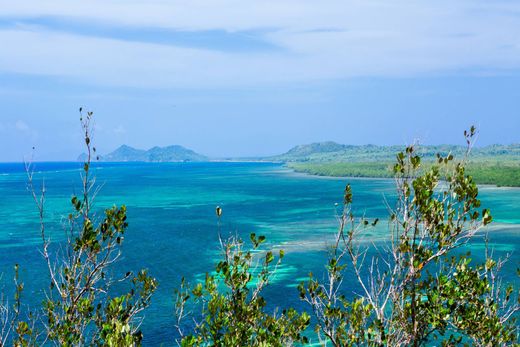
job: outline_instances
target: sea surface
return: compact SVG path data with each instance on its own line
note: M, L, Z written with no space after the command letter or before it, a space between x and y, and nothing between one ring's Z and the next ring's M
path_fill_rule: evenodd
M129 227L125 237L122 260L116 264L116 272L146 268L160 283L142 326L145 345L173 345L175 337L173 310L173 294L183 276L192 283L202 280L207 272L211 272L219 256L215 207L223 207L222 230L224 235L238 234L247 239L250 232L266 236L268 241L264 248L285 249L286 256L271 286L264 292L271 308L292 306L300 310L309 309L299 300L296 285L312 271L319 279L322 275L327 255L326 250L337 228L336 214L346 182L350 183L354 193L354 211L356 215L382 219L381 227L367 233L363 242L378 242L385 237L384 219L389 215L385 204L392 204L395 196L394 181L381 179L326 178L297 174L278 164L264 163L99 163L93 168L100 190L95 201L97 212L115 205L127 205ZM41 246L37 210L27 187L27 177L22 164L4 164L0 165L0 269L2 286L9 292L14 264L19 264L21 281L25 282L24 303L36 308L45 297L41 289L50 282L40 252ZM515 270L520 260L520 189L483 186L480 190L482 205L491 209L495 221L487 231L496 256L511 255L503 274L506 280L516 281ZM45 184L46 194L45 216L48 234L55 245L64 240L63 220L71 210L70 201L71 195L81 193L81 163L34 163L35 185ZM476 261L481 260L484 249L483 237L477 237L464 251L469 250ZM353 283L350 291L357 289Z

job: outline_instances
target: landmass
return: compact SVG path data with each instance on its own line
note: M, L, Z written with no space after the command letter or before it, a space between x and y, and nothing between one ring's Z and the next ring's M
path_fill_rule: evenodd
M403 146L388 146L366 145L361 146L343 145L332 142L321 142L307 145L296 146L287 152L281 155L270 157L272 161L283 162L288 167L296 171L320 176L388 178L393 177L392 168L397 153L403 150ZM468 172L478 184L492 184L500 186L520 187L520 143L511 145L494 145L472 148L467 166ZM451 153L458 158L462 158L466 152L466 148L462 146L444 145L436 146L421 146L417 149L423 158L424 166L433 165L437 153L444 155Z
M392 167L397 153L403 150L403 146L355 145L346 145L328 141L296 146L285 153L278 155L266 157L231 158L211 158L179 145L175 145L164 147L156 147L146 150L134 148L127 145L122 145L114 151L99 157L99 161L112 162L201 162L205 161L268 162L275 162L282 163L295 171L313 175L339 177L393 178ZM520 143L509 145L493 145L472 148L467 167L468 172L478 184L490 184L501 186L520 187ZM428 167L434 163L437 153L444 155L451 153L457 158L462 158L467 150L464 146L448 145L422 145L418 147L418 152L422 155L424 166ZM84 154L77 159L84 161Z
M127 145L123 145L112 152L105 155L99 156L98 160L106 162L170 162L203 161L208 161L209 158L192 150L179 145L173 145L165 147L154 147L147 150L137 149ZM78 160L83 161L85 154L81 154Z

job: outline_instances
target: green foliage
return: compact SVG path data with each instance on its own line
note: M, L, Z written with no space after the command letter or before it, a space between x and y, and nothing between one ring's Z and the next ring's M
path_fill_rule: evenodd
M285 162L288 167L297 171L322 176L345 177L361 177L388 178L393 177L393 162L395 154L402 149L398 146L377 146L373 145L357 146L342 145L331 142L324 142L295 147L285 154L271 158L272 160ZM466 170L473 178L476 184L494 184L500 186L511 186L520 187L520 144L513 145L494 145L478 148L472 148L472 155L471 162L465 163ZM422 169L427 170L437 163L439 155L446 159L450 156L464 156L466 151L465 147L459 146L440 145L442 146L422 146L413 150L422 158ZM466 134L471 136L471 128Z
M115 261L119 255L119 249L127 226L126 217L126 209L124 205L120 208L114 207L105 211L104 219L96 228L89 218L84 218L78 236L68 244L70 256L65 261L58 273L51 273L52 282L48 298L43 305L48 327L48 338L64 346L83 345L87 342L89 332L91 332L91 343L113 346L129 346L140 343L142 335L132 323L136 314L148 306L150 298L156 287L156 281L143 270L131 279L132 289L126 294L113 298L109 296L110 283L113 279L107 277L108 266ZM72 202L75 212L82 216L84 203L73 197ZM73 221L75 217L72 214L69 218ZM98 330L91 331L95 325ZM125 279L130 278L130 273Z
M144 269L134 276L129 272L120 281L131 280L132 288L125 294L111 298L111 283L115 280L107 275L110 267L120 256L120 249L127 226L126 207L115 207L105 210L104 215L97 226L91 213L93 183L90 177L90 159L94 151L91 147L90 128L92 113L88 112L86 117L81 117L87 156L82 177L83 189L83 197L72 196L71 203L73 212L69 214L69 223L68 240L62 253L57 254L58 267L52 266L48 250L48 242L43 234L43 220L42 224L42 236L44 244L44 256L48 262L51 285L44 306L44 312L47 322L47 338L63 346L73 346L89 344L116 346L140 345L142 335L135 323L138 314L149 305L150 298L157 286L156 280L148 275Z
M308 340L301 333L309 323L310 317L305 313L299 314L293 309L286 309L279 313L275 312L271 313L266 312L266 302L262 295L262 291L268 284L270 279L284 255L284 251L279 251L277 258L271 250L261 254L258 249L265 241L265 237L251 234L250 239L253 249L245 249L243 241L237 238L231 238L225 242L220 241L223 246L223 259L217 263L214 275L207 274L204 282L196 285L191 291L187 290L184 280L181 289L177 291L177 314L179 318L183 317L185 307L190 299L195 300L192 304L201 305L201 321L196 324L193 333L182 337L181 346L287 346L295 342L304 342ZM221 217L222 209L217 206L217 216ZM183 335L182 330L178 324L179 332Z
M455 162L453 154L437 155L437 164L422 168L420 156L412 145L398 154L393 169L397 184L397 205L391 214L389 228L391 239L388 251L373 259L369 268L364 267L367 249L361 249L358 241L366 229L375 224L363 219L356 220L350 211L352 192L349 185L345 190L343 210L335 243L331 249L327 269L328 279L322 283L311 276L308 282L299 285L300 297L311 305L318 323L316 328L320 337L336 346L352 346L357 345L380 346L425 345L436 339L442 346L463 343L481 346L498 346L518 343L518 331L515 314L520 308L519 303L511 299L513 287L504 288L498 280L497 274L503 262L494 260L486 253L486 265L472 265L469 256L452 257L451 251L465 244L483 227L493 221L489 210L481 208L477 185L471 176L466 173L465 161ZM340 288L347 264L351 268L362 291L361 296L350 301ZM465 135L469 149L476 130L472 127ZM367 279L362 273L369 274Z
M336 162L359 163L391 163L398 152L402 150L402 146L352 145L343 145L332 142L321 142L297 146L290 150L284 154L268 158L273 161L280 161L288 163L296 162L297 163L309 162L316 163L332 163ZM472 158L480 162L485 161L501 162L508 161L520 162L520 144L513 144L511 145L493 145L482 147L472 149ZM419 155L427 161L434 161L438 153L444 156L451 154L458 157L464 156L466 151L465 146L445 145L437 145L433 146L422 146L417 149Z
M132 326L132 318L138 312L146 308L149 304L150 299L156 287L156 281L149 277L145 270L141 270L132 280L133 288L126 294L109 300L105 306L103 311L98 310L95 321L100 335L96 339L97 345L110 346L130 346L141 343L142 338L142 333Z
M390 163L377 163L365 162L361 163L351 162L352 163L343 162L321 163L307 162L305 163L288 163L287 166L297 172L301 172L319 176L344 177L360 177L383 178L389 178L393 176L392 171L392 167Z
M499 186L520 187L520 162L504 160L500 162L488 160L490 161L485 161L473 162L468 165L467 171L474 179L477 184L493 184Z
M23 317L22 310L22 296L24 289L24 284L19 281L19 266L17 263L14 267L14 288L13 303L10 304L6 294L4 292L0 293L0 346L4 346L11 342L13 346L19 347L32 346L38 334L33 325L34 319L31 312L28 313L26 317Z
M344 177L388 178L393 177L392 166L391 162L324 162L291 162L286 165L297 172L301 172L319 176ZM472 176L476 184L491 184L501 186L520 187L520 161L516 160L504 160L499 162L494 158L490 157L472 161L466 165L466 170L468 174ZM433 161L429 160L422 167L426 168L433 165Z
M15 329L16 335L11 340L15 346L37 346L43 341L63 346L101 345L106 346L131 346L140 345L143 336L139 329L139 315L150 303L150 299L157 286L156 280L148 275L145 269L140 271L134 276L130 271L122 278L115 278L110 275L112 264L118 260L127 225L126 206L107 208L100 219L92 211L92 204L96 193L94 181L90 176L91 158L95 153L90 136L92 111L83 116L80 108L80 118L87 152L82 174L82 195L71 197L72 210L68 217L67 240L56 248L50 247L50 241L46 235L44 215L45 197L45 187L42 186L39 196L33 184L33 173L27 164L28 185L38 209L40 218L40 230L42 241L42 253L48 268L50 286L46 294L41 317L29 316L27 321L19 319L20 301L23 286L15 279L16 289L14 313L10 320L11 330ZM111 286L113 282L130 282L131 288L123 295L115 295L115 291ZM43 322L43 327L39 326L40 318ZM5 345L7 337L0 344ZM36 331L35 326L40 327L40 331Z

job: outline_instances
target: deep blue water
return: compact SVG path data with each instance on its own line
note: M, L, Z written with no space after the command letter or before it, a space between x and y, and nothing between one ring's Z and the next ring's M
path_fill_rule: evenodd
M223 207L223 233L238 233L245 238L252 232L267 236L267 247L280 247L286 249L286 256L274 283L265 293L271 305L307 309L299 300L295 286L311 271L318 276L323 272L326 255L325 248L336 229L335 203L341 203L345 183L351 183L354 193L355 213L372 218L386 218L388 213L383 201L393 202L394 191L393 180L324 178L295 174L277 163L100 163L95 165L96 180L102 187L95 203L99 210L116 205L127 205L129 226L123 247L124 257L116 266L122 271L146 267L160 284L142 327L146 345L172 344L175 337L173 315L173 292L183 275L192 283L203 278L205 272L212 271L218 255L215 206ZM3 163L0 167L0 272L4 273L3 283L9 284L14 263L20 263L22 280L26 283L25 302L35 307L44 298L41 289L49 283L39 249L40 245L37 211L26 187L26 176L22 164ZM519 263L518 251L520 238L520 189L481 187L483 206L491 208L495 222L489 234L498 255L514 252L505 274L506 279L514 280L514 270ZM35 182L44 182L47 190L46 217L48 231L56 244L63 239L62 217L68 215L71 194L80 192L81 163L35 163ZM483 249L483 243L479 238L469 246L477 260ZM377 229L367 236L373 240L380 238L385 231Z

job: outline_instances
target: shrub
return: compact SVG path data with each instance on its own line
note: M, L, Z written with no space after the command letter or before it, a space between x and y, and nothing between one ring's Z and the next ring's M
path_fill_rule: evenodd
M258 254L259 247L265 240L264 236L249 235L253 249L246 249L243 240L233 236L223 242L219 232L222 255L222 260L217 263L214 275L207 273L204 283L199 283L190 291L183 281L181 289L177 291L176 312L178 319L177 329L181 337L181 346L288 346L296 342L308 342L302 333L309 323L310 317L305 313L299 314L293 309L285 309L280 312L266 312L266 301L262 295L262 290L269 284L270 280L284 256L283 250L279 251L277 261L272 251ZM187 314L185 310L189 304L200 307L199 320L190 334L185 335L181 327L181 320L187 316L193 317L193 311ZM219 220L222 212L221 207L216 207ZM190 303L191 298L194 302Z
M455 164L453 155L437 156L437 164L421 172L421 159L413 145L399 154L393 168L397 189L397 204L391 211L388 229L390 240L382 249L376 248L378 256L366 261L368 249L360 244L364 231L377 224L379 220L356 219L351 211L353 195L349 185L345 188L343 209L340 215L340 226L330 251L326 281L319 281L311 276L308 282L299 284L300 297L310 305L317 323L316 329L322 342L328 341L334 346L382 346L425 345L434 341L442 345L450 345L462 343L480 346L497 346L518 343L518 328L514 317L520 306L513 298L513 286L503 286L497 274L504 262L491 259L487 250L485 264L472 265L470 255L454 255L453 251L467 244L481 229L493 220L489 209L482 209L477 186L465 170L465 159ZM352 272L362 292L356 297L350 300L341 288L347 266ZM469 153L475 132L473 127L465 135Z
M46 233L45 214L45 185L37 192L33 179L32 165L27 163L28 185L38 209L40 220L40 231L42 242L42 254L47 266L50 286L46 292L46 296L41 313L35 316L29 316L27 321L20 319L20 297L23 287L15 278L16 292L14 310L0 310L6 318L2 323L6 322L1 347L10 339L15 346L39 345L50 342L64 346L103 345L110 346L127 346L140 345L143 336L139 329L139 313L149 305L151 297L157 286L156 280L148 275L146 270L141 270L135 274L128 272L121 278L115 278L110 275L111 268L121 255L121 248L127 226L125 206L108 208L100 219L91 211L96 192L95 180L90 176L91 160L96 151L91 142L91 130L92 112L88 112L84 116L80 108L80 117L87 154L82 173L82 194L71 198L72 211L68 216L66 229L67 239L56 247L51 247L51 243ZM111 285L116 282L130 284L130 288L122 294ZM13 330L16 336L9 338Z

